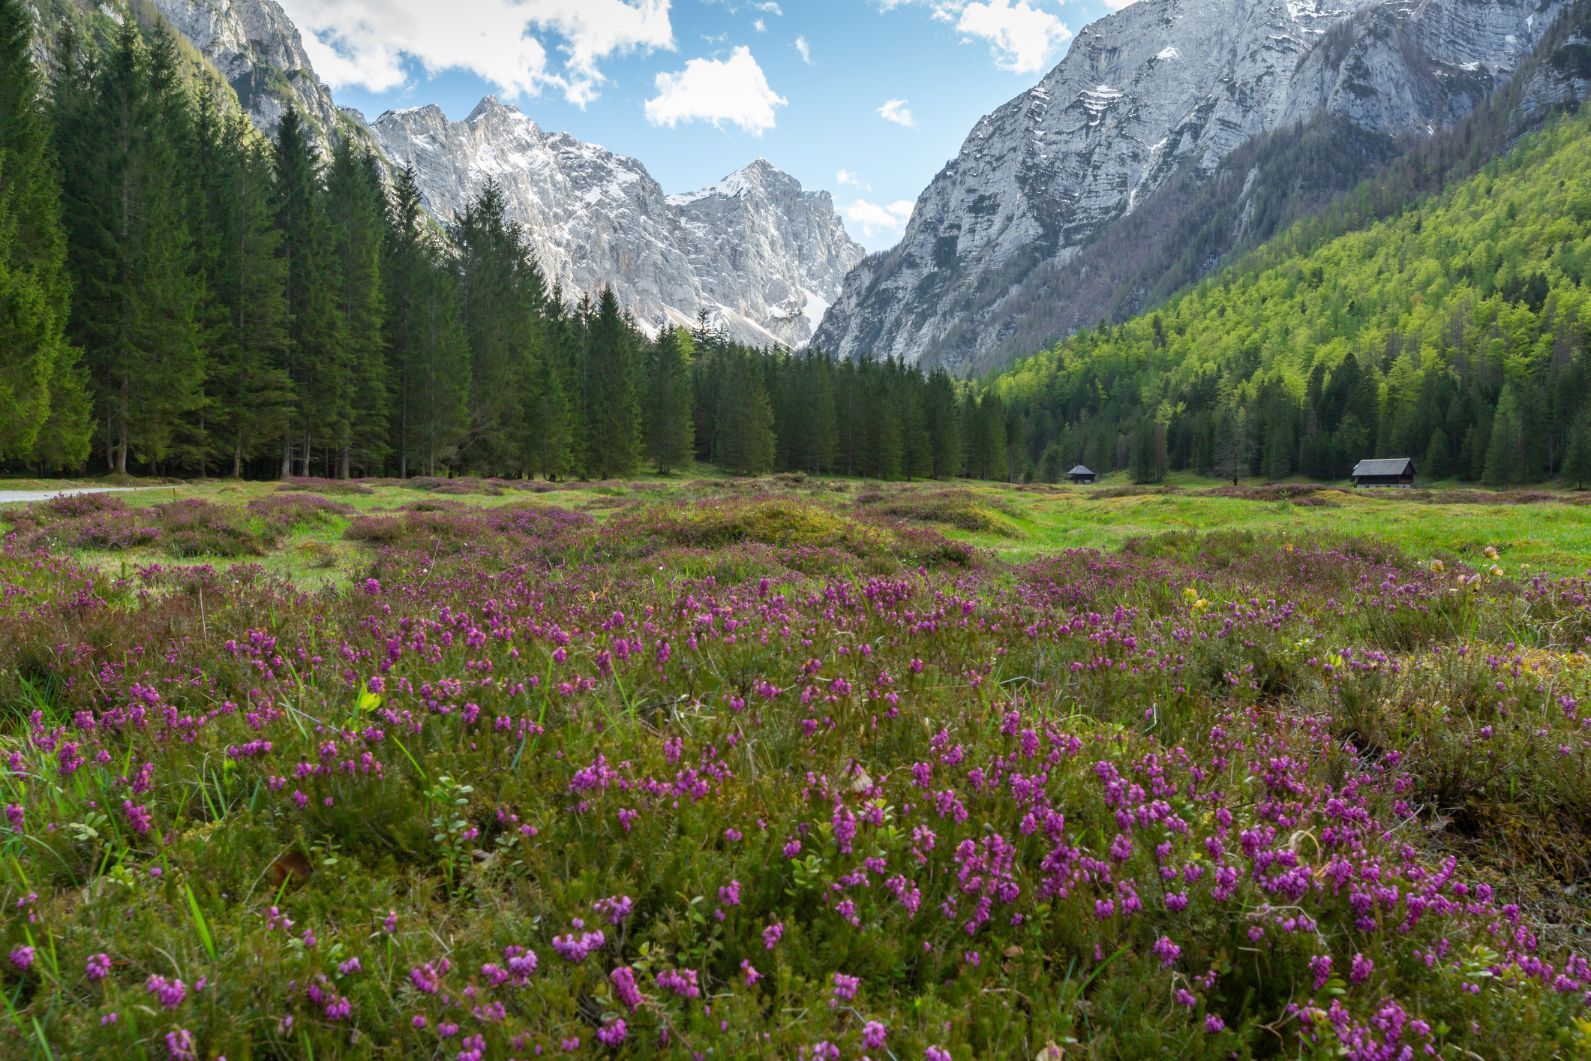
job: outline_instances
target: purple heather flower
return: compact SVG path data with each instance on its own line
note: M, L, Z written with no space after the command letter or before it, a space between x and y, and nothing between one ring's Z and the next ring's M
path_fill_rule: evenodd
M197 1047L193 1034L185 1029L179 1028L165 1035L165 1041L170 1061L198 1061Z
M1169 968L1173 965L1181 954L1181 948L1168 937L1162 935L1153 946L1153 952L1160 960L1162 967Z
M145 991L156 996L164 1008L173 1009L181 1005L186 996L186 987L181 979L167 979L157 974L151 974L145 981Z
M618 967L611 972L609 978L618 999L627 1009L634 1011L643 1003L643 997L636 983L633 971L630 967Z
M616 1018L601 1026L596 1033L596 1037L600 1043L611 1048L616 1048L625 1041L627 1034L627 1027L625 1021L620 1018Z

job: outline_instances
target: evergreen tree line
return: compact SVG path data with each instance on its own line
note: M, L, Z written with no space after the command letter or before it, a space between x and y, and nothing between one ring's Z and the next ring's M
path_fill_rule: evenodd
M98 49L65 39L47 92L30 57L28 18L17 0L0 2L0 468L241 476L473 474L602 479L708 461L743 475L794 469L896 478L1006 473L1004 419L997 400L968 400L945 374L928 377L895 363L839 363L820 354L769 353L737 345L705 325L647 336L606 291L572 305L548 284L495 184L487 185L443 233L428 221L411 171L388 177L375 157L344 141L323 158L303 118L290 110L270 143L241 115L185 84L176 43L161 30L145 35L130 18Z
M998 377L991 386L1007 403L1011 469L1017 477L1055 480L1077 461L1149 483L1183 470L1232 479L1248 476L1344 479L1360 458L1413 457L1423 479L1454 478L1501 486L1556 478L1591 486L1591 115L1562 118L1471 177L1389 219L1324 240L1285 237L1262 254L1259 263L1213 277L1149 315L1074 336Z

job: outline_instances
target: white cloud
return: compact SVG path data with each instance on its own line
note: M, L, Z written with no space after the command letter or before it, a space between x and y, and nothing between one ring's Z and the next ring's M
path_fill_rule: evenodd
M1013 5L1012 0L990 0L968 3L961 9L956 28L961 33L987 40L998 66L1013 73L1032 74L1045 70L1063 45L1072 37L1072 33L1059 17L1033 6L1026 0L1019 0Z
M1061 0L875 0L880 10L886 12L905 7L925 7L934 19L951 25L966 38L985 40L997 65L1011 73L1026 74L1042 72L1056 59L1062 47L1074 35L1060 17L1049 10L1051 6L1059 7ZM1134 0L1104 0L1108 7L1118 10Z
M887 121L908 128L914 127L916 123L914 117L906 99L890 99L878 108L878 114Z
M837 171L835 178L836 183L841 186L846 186L864 188L869 187L858 175L843 168Z
M900 232L909 220L915 204L908 200L902 200L887 204L876 204L859 198L843 208L842 213L846 219L860 228L864 238L871 239L881 234Z
M761 18L758 18L753 21L753 27L756 32L761 33L766 33L766 25L765 20Z
M645 103L646 117L655 125L673 127L682 122L701 120L720 126L728 121L757 137L776 125L775 109L789 103L771 89L761 68L747 47L742 46L735 49L727 60L691 59L680 73L659 73L656 78L657 95Z
M320 77L334 87L361 86L375 92L395 90L406 82L405 57L416 60L429 76L453 69L473 72L510 96L531 96L550 86L581 107L595 98L605 78L599 65L611 56L638 50L672 49L674 45L668 0L410 0L283 0L283 7L304 34L304 45ZM555 63L548 50L562 57Z
M794 46L804 63L808 65L812 65L812 60L809 42L804 36L799 36L795 39Z
M1105 5L1113 11L1118 11L1132 5L1137 0L1104 0Z

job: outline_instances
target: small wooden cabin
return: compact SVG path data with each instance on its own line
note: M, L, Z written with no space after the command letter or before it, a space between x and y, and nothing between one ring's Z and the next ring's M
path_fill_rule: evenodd
M1090 484L1095 482L1097 477L1095 472L1083 465L1079 464L1069 471L1068 478L1073 484Z
M1356 487L1413 487L1416 470L1411 458L1395 458L1393 459L1371 459L1361 460L1352 471L1352 478Z

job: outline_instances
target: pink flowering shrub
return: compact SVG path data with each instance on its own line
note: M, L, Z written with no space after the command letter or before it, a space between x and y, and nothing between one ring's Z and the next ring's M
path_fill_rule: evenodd
M1492 581L1412 563L1371 542L1280 543L1247 535L1159 535L1115 554L1076 550L1013 566L967 552L937 533L809 498L755 495L678 509L628 508L596 518L537 502L352 517L347 537L366 557L345 584L307 591L252 568L150 567L111 577L13 534L0 552L0 669L4 987L16 1019L0 1022L0 1055L109 1056L718 1056L962 1058L1001 1056L1574 1056L1591 1048L1591 964L1577 932L1589 908L1561 883L1591 874L1591 581ZM193 506L159 513L161 527L265 526L351 518L333 503L284 492L251 512Z

